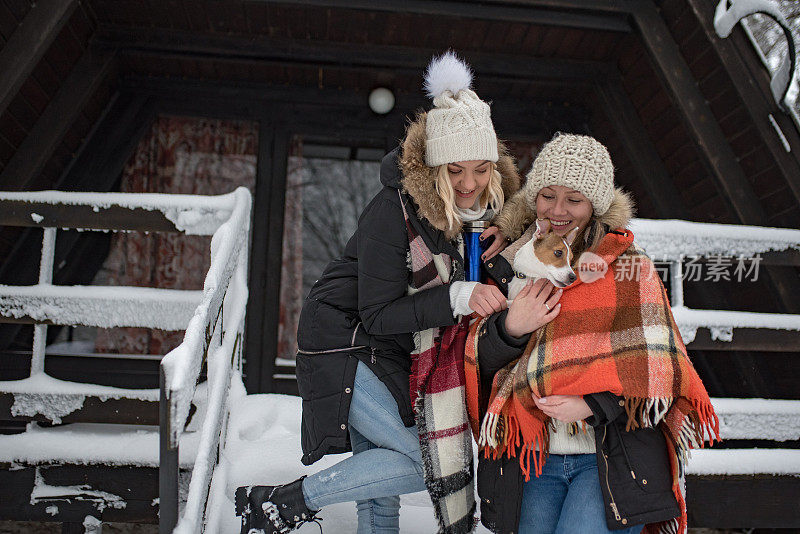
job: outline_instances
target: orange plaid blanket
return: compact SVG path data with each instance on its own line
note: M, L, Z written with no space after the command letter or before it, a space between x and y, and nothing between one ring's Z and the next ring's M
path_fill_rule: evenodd
M688 356L671 311L665 289L651 260L635 245L630 230L607 234L595 252L609 268L598 280L588 283L578 280L565 290L560 300L562 309L554 320L534 333L522 356L495 374L487 412L479 414L478 332L484 321L473 323L466 345L467 402L473 434L486 455L497 458L504 453L511 458L521 450L520 463L527 480L530 476L532 460L534 474L539 475L548 450L547 416L536 407L532 400L531 391L542 397L555 394L580 395L608 391L624 397L628 430L659 425L667 436L673 470L673 488L683 514L668 530L686 531L686 515L682 480L683 468L689 449L703 446L704 441L719 440L719 425L708 395Z

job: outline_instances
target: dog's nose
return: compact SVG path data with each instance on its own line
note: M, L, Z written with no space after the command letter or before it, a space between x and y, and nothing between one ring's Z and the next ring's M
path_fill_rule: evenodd
M574 273L570 273L568 276L568 284L569 284L573 283L576 279L577 277Z

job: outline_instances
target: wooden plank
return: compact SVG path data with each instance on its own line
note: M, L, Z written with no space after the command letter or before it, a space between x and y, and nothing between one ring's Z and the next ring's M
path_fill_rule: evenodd
M78 3L74 0L58 0L58 1L34 5L0 51L0 72L4 73L0 78L0 116L4 113L9 104L51 44L71 15Z
M752 351L763 352L800 352L800 332L787 330L769 330L753 328L733 328L733 340L729 342L712 340L710 330L706 328L699 328L694 340L686 345L688 350L696 350L730 352Z
M725 476L695 475L688 475L686 481L687 505L689 527L728 528L800 528L800 508L796 498L800 493L800 477L789 475L772 476L766 475L729 475Z
M735 82L733 85L757 129L771 156L780 169L793 194L796 203L800 203L800 180L795 179L800 175L800 162L797 155L800 150L800 136L795 128L788 129L783 132L794 151L788 154L769 120L769 115L783 114L774 101L763 66L756 59L752 47L740 28L736 29L730 37L723 39L718 36L714 28L712 15L716 2L708 0L687 0L707 38L711 43L724 67Z
M95 396L59 395L59 399L69 402L84 397L82 408L60 418L62 423L98 423L144 425L158 425L158 401L153 401L125 398L103 400ZM9 421L32 421L51 422L50 419L41 414L30 416L13 415L12 410L15 400L15 394L7 392L0 391L0 420Z
M0 183L4 189L17 191L29 189L55 150L62 137L79 115L86 101L95 91L109 70L115 54L111 51L101 51L91 47L85 52L33 128L0 174Z
M98 207L97 210L91 206L56 204L4 199L0 198L0 225L27 227L79 228L97 230L110 230L177 233L181 231L161 211L118 206Z
M118 47L123 50L178 58L188 56L229 60L274 61L314 63L321 66L334 65L338 68L353 67L363 68L404 69L418 75L433 55L440 54L442 50L434 48L371 44L366 54L362 44L315 40L302 40L262 36L239 36L227 34L201 34L185 31L154 28L129 28L114 26L98 28L95 38L96 44L108 47ZM489 75L506 78L544 79L579 80L595 79L607 75L609 65L603 61L556 59L471 51L462 53L482 79Z
M588 0L584 3L571 1L567 2L533 0L512 2L488 2L458 2L442 0L405 0L401 3L390 0L278 0L269 2L290 5L363 10L396 13L413 13L419 15L470 18L492 21L519 22L589 29L596 29L620 32L631 32L631 27L619 5L627 6L628 2L615 2L600 0ZM596 7L602 8L598 14L589 11ZM576 8L582 10L577 12L562 8Z
M613 125L618 137L622 142L628 157L636 170L638 176L655 208L659 217L668 218L689 219L689 215L675 186L634 107L621 85L621 80L617 77L608 79L596 85L596 91L599 99L609 120Z
M92 515L105 522L158 523L158 505L154 501L158 496L158 469L154 467L83 465L41 466L26 466L10 469L10 465L0 463L0 518L19 521L62 522L82 522L86 515ZM41 478L41 482L53 486L87 486L89 490L103 491L120 497L127 505L116 508L105 503L102 512L98 508L101 501L88 495L75 499L66 500L55 497L37 500L31 505L31 493L36 483L37 472ZM46 510L53 505L58 509L55 517ZM187 472L181 471L182 476L186 476Z

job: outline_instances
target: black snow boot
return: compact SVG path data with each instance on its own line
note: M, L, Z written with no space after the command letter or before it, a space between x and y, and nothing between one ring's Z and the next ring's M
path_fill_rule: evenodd
M302 490L302 483L304 476L297 480L288 484L276 486L245 486L237 488L235 495L235 501L236 515L241 516L242 520L241 534L284 534L290 532L305 522L316 521L315 512L307 508Z

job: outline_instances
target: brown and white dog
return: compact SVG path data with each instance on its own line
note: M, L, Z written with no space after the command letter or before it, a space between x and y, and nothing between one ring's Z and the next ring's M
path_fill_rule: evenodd
M573 255L571 246L577 234L577 227L569 232L563 237L553 232L549 220L545 219L536 219L536 227L533 236L513 253L513 259L506 256L512 265L514 272L514 277L508 287L508 299L513 300L529 281L534 281L539 278L547 278L557 287L564 287L570 285L578 277L571 266Z

